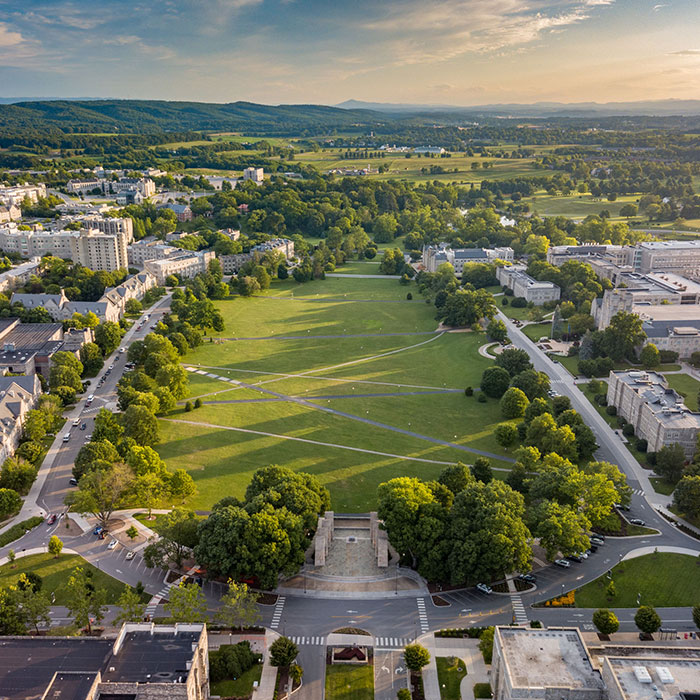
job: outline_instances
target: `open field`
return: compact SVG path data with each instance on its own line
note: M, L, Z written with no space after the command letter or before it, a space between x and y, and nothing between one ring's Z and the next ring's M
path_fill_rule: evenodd
M57 558L50 554L37 554L17 559L13 569L10 563L0 566L0 588L15 583L21 573L34 572L43 578L42 590L51 593L55 593L55 605L66 605L69 596L66 587L69 578L75 568L79 566L92 572L93 578L96 588L102 588L107 591L106 604L115 604L124 589L124 584L94 567L78 555L62 554Z
M612 600L608 599L605 592L609 579L603 576L585 585L576 591L575 598L576 607L592 608L609 607L637 607L637 598L639 594L641 604L659 607L672 607L691 606L700 603L700 591L697 584L699 570L697 558L687 555L667 553L655 553L623 562L612 569L612 578L615 584L616 594Z
M313 473L330 489L335 510L366 511L374 507L378 483L403 474L434 479L446 464L462 461L470 464L481 450L491 455L494 468L509 469L512 451L498 446L492 432L501 419L498 401L477 402L477 396L465 397L464 387L479 385L481 374L492 362L476 353L485 340L483 333L465 332L437 333L432 306L392 299L392 292L405 290L394 281L354 278L291 286L277 281L265 296L216 302L228 322L222 338L206 343L187 355L185 366L216 376L191 373L191 397L203 395L204 406L187 413L181 407L161 420L162 439L158 450L171 468L188 469L199 488L192 505L200 510L209 508L224 495L242 496L254 470L272 463ZM337 294L366 298L372 292L377 300L337 302Z
M567 196L561 195L549 195L542 190L530 197L524 197L521 201L529 204L532 212L544 216L563 216L575 219L583 219L589 215L598 215L603 210L610 211L610 220L628 221L628 219L619 216L620 208L628 203L637 205L640 195L629 195L619 196L614 202L610 202L604 197L594 197L589 193L580 194L576 193Z
M325 691L325 699L330 700L374 700L374 681L373 668L371 664L335 664L326 666Z
M551 323L544 322L535 324L527 325L522 328L523 333L528 336L532 340L536 342L543 337L549 338L551 333L552 325Z
M692 411L698 411L698 396L700 389L700 382L686 374L666 374L665 378L671 388L675 390L684 397L686 406Z

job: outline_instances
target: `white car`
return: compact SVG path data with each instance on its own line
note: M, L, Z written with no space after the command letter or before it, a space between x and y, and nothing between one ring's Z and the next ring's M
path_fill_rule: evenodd
M563 568L567 568L567 569L571 567L571 562L565 559L559 559L554 562L554 564Z
M126 555L126 560L132 560L135 556L135 552L133 551L129 551Z
M477 590L478 590L483 593L490 595L492 592L492 588L486 584L482 583L478 583L476 586Z
M112 550L115 549L118 543L119 542L115 539L112 539L108 545L108 549Z
M114 365L112 363L109 367L109 370L113 370L114 369Z
M127 350L125 349L127 348L123 347L119 349L119 353L122 354Z

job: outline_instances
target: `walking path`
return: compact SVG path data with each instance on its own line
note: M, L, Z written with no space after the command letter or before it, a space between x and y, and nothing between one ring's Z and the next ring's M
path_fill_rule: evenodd
M474 700L473 688L475 683L490 683L490 674L478 647L479 639L435 638L434 634L430 633L417 641L427 648L431 656L430 662L423 670L423 681L426 700L441 700L440 688L438 679L436 657L456 657L464 662L467 674L461 681L460 692L462 700Z
M486 457L492 459L514 462L514 459L481 450L438 438L433 437L366 418L318 404L311 400L287 395L267 389L260 388L267 381L256 384L245 383L238 380L228 379L228 382L236 384L241 387L268 394L289 402L362 423L419 439L435 444Z

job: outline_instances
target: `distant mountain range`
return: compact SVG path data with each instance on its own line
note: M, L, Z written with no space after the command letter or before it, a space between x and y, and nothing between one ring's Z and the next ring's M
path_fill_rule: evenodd
M438 112L445 113L456 113L477 115L482 114L518 117L560 117L564 116L579 117L594 116L598 117L611 116L700 116L700 100L664 99L666 100L597 103L593 102L570 103L554 102L540 102L529 104L510 103L463 106L436 104L408 104L365 102L356 100L346 100L335 107L353 110L368 110L389 113L404 113L409 114Z

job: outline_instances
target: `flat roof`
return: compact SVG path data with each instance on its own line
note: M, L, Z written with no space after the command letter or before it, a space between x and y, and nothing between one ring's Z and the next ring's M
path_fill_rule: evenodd
M103 672L103 682L132 682L171 683L180 676L187 676L189 672L187 666L193 656L193 646L199 643L200 632L178 631L177 635L160 633L152 634L146 631L126 632L123 643L118 653L110 658L107 670Z
M26 637L28 638L0 638L0 697L10 700L37 700L41 698L56 672L92 672L101 671L112 649L113 640L89 638Z
M63 672L57 673L46 691L45 700L85 700L94 684L98 675L97 671L93 672Z
M568 688L602 690L604 686L599 672L593 669L585 646L577 629L537 629L497 627L497 631L500 636L503 659L507 667L512 686L516 688L541 688L564 687Z
M657 251L658 250L665 250L700 249L700 240L689 240L685 241L675 240L669 240L667 241L647 241L639 243L638 246L642 249Z
M669 700L681 692L700 693L700 659L682 659L659 656L657 657L606 657L609 667L618 683L626 700L649 700L654 697L663 700ZM645 669L650 678L650 682L639 681L643 674L636 670L641 668Z

